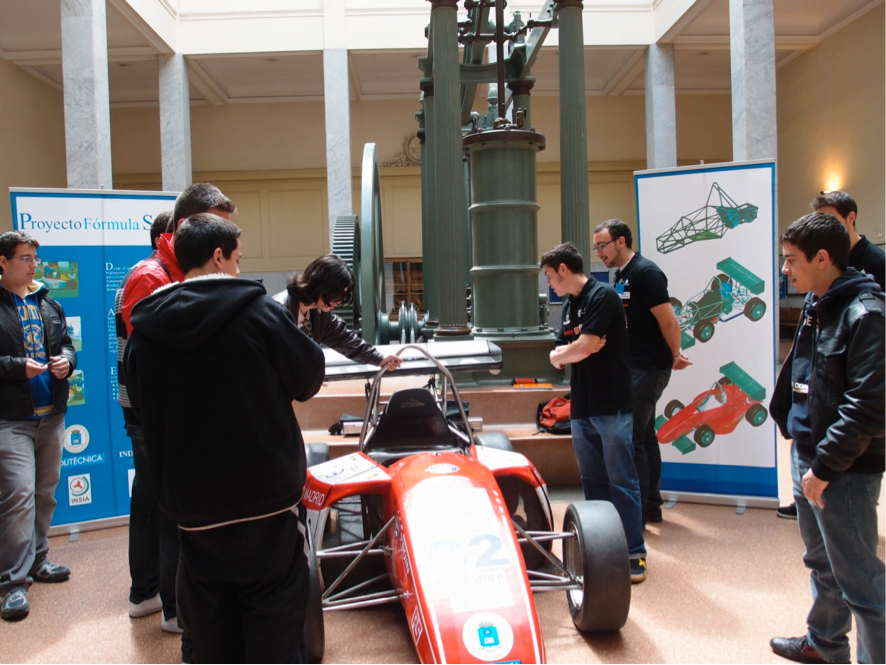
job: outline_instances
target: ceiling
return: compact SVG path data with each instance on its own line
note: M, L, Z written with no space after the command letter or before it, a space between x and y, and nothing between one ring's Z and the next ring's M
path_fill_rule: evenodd
M272 101L307 101L323 99L323 61L321 52L272 53L188 56L192 102L217 105ZM729 0L699 0L664 38L675 44L675 79L678 94L730 93L729 28ZM0 55L51 86L62 90L60 1L56 0L6 0L0 4ZM109 0L107 10L110 99L113 106L158 105L159 85L156 40L151 40ZM776 62L779 67L862 15L884 0L775 0ZM349 51L352 99L417 99L420 74L416 64L423 51ZM584 60L587 94L600 95L642 94L644 87L644 46L617 47L586 47ZM531 74L537 81L533 95L557 95L558 67L556 46L542 48Z

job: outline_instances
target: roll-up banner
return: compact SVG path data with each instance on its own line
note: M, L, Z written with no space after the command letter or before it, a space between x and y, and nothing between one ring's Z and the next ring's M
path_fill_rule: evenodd
M670 299L680 325L683 350L693 363L689 368L672 373L670 382L658 403L655 426L663 461L661 488L664 498L760 506L778 505L775 426L768 412L776 372L778 284L776 263L775 164L772 160L635 172L639 244L642 254L657 264L667 276Z
M78 365L71 377L63 449L61 477L55 496L57 503L52 526L81 527L86 523L129 515L133 465L131 443L125 432L121 407L117 402L117 357L114 303L116 291L128 269L151 253L149 231L155 214L173 209L176 193L159 192L10 188L13 227L34 237L40 244L36 280L42 282L65 311L69 333L77 353Z

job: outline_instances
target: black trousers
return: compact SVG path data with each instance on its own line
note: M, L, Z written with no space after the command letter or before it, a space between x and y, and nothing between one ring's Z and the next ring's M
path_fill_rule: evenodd
M304 628L308 588L308 568L296 514L288 511L275 516L202 531L181 531L181 565L178 589L180 597L179 608L191 638L191 657L195 663L305 663Z

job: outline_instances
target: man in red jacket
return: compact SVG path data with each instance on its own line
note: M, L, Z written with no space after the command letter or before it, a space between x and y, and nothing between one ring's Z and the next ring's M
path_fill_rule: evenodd
M161 629L167 632L181 633L182 627L177 619L175 592L175 579L179 553L178 535L175 527L158 508L148 482L144 450L144 435L142 426L134 414L128 400L126 375L121 362L118 373L119 395L127 397L125 404L121 398L127 432L132 442L135 473L132 486L129 557L131 578L129 617L138 618L163 610ZM139 264L121 286L122 294L117 293L120 304L118 319L118 356L122 361L123 349L132 330L130 318L133 307L159 287L184 280L184 275L174 254L172 233L163 233L156 241L156 253ZM194 214L208 211L229 220L236 207L217 187L207 183L194 183L183 191L176 200L172 218L178 223Z

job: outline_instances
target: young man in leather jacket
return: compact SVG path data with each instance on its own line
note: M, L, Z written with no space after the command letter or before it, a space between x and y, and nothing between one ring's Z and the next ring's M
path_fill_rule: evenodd
M769 410L785 438L792 439L792 477L800 531L806 548L804 563L810 571L813 603L807 618L807 635L795 638L773 638L770 643L774 652L790 660L807 663L849 662L850 650L848 636L853 615L857 621L857 662L884 663L884 563L877 556L878 535L877 506L884 470L884 305L878 284L849 266L850 237L841 222L829 213L815 212L792 223L783 235L784 273L799 292L808 294L792 350L779 375Z

